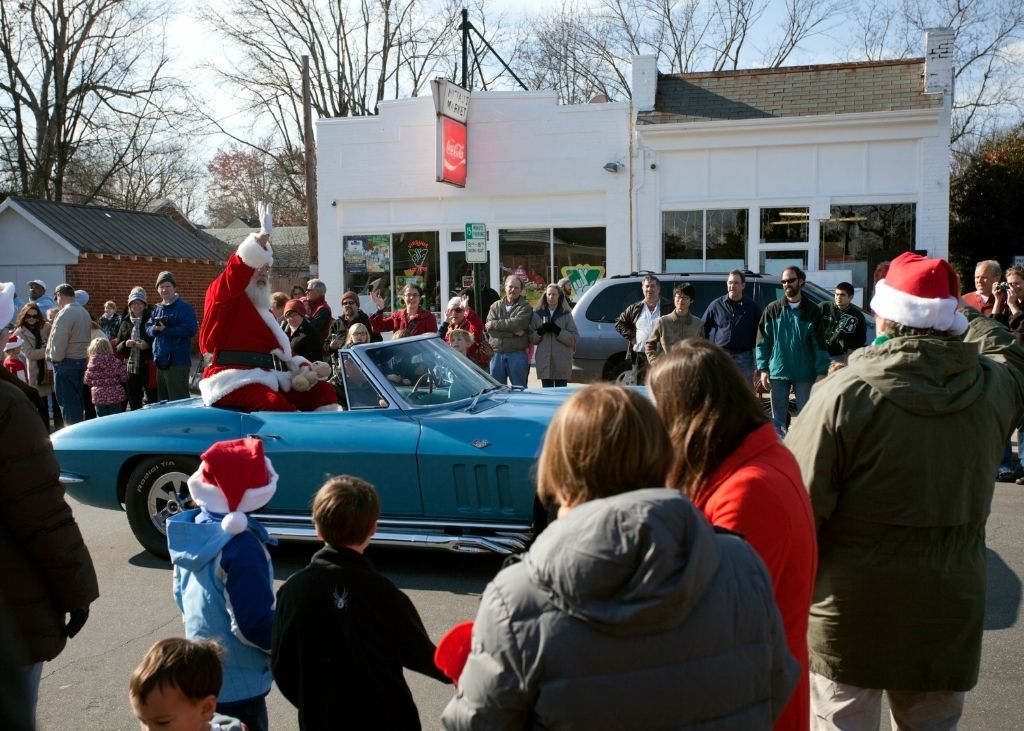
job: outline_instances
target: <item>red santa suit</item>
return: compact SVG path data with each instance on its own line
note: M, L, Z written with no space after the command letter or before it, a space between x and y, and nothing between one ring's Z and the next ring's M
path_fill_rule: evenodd
M249 411L339 410L334 388L327 381L319 381L308 391L298 391L292 388L292 376L300 369L309 367L308 360L293 355L288 338L269 310L258 308L245 291L257 269L272 264L272 251L261 246L254 235L249 235L228 259L226 268L210 285L206 292L205 307L199 341L200 352L213 355L199 385L202 398L207 405L230 406Z

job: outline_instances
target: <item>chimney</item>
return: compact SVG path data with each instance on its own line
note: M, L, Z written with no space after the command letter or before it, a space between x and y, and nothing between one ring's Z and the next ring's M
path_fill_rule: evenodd
M656 56L652 55L633 56L631 86L631 96L634 109L636 113L654 111L658 73Z
M954 33L951 28L928 28L925 32L926 55L924 89L924 94L952 93L953 77L953 65Z

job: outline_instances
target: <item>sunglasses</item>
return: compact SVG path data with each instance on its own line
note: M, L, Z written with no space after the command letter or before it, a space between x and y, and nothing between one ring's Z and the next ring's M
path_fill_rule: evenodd
M29 313L25 315L25 319L39 319L40 315L36 314Z
M351 305L353 306L357 305L357 302L350 300L344 300L342 303L343 306L347 305Z
M465 311L464 310L464 308L460 307L455 307L450 309L453 313L457 313Z
M780 281L784 284L791 284L796 282L799 280L796 278L785 278Z

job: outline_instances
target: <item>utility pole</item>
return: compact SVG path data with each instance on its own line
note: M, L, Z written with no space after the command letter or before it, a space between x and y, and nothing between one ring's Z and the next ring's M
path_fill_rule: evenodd
M302 55L302 97L305 143L304 148L308 252L311 275L318 276L319 272L318 261L318 239L316 157L312 120L309 67L309 55Z

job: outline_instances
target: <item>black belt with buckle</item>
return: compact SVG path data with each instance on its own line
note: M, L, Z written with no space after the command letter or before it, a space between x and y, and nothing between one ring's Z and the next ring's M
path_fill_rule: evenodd
M289 370L288 364L275 355L266 353L242 351L219 350L214 359L214 366L234 366L265 369L285 372Z

